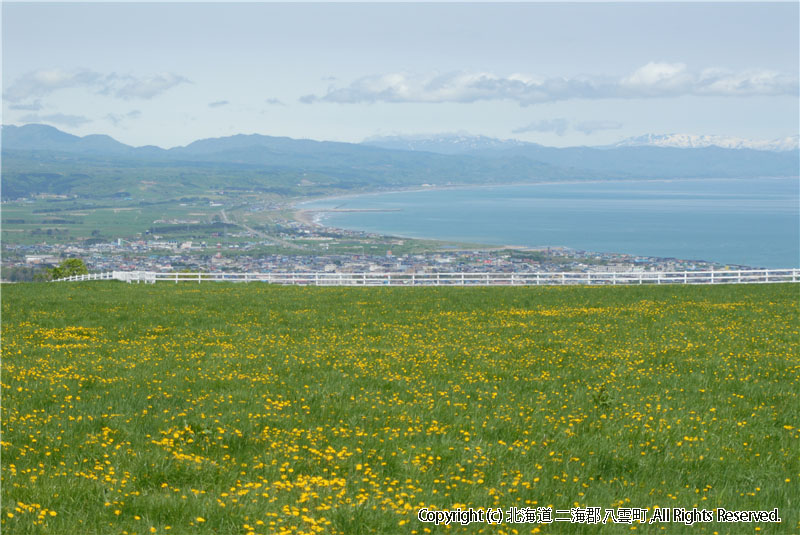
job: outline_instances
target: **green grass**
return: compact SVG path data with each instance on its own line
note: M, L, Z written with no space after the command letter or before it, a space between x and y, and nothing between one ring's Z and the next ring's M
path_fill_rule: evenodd
M660 508L780 509L782 524L642 524L637 531L677 533L791 533L800 529L800 328L797 285L613 288L313 288L234 284L130 285L99 283L4 285L2 299L2 532L13 533L308 533L543 532L589 533L630 531L627 525L515 524L438 527L417 521L416 509L545 507Z
M156 235L162 240L186 241L227 244L268 241L291 229L285 224L293 218L293 211L271 208L258 211L247 210L252 206L256 207L277 202L274 195L235 192L220 196L214 192L201 197L155 201L150 203L117 199L41 199L4 203L0 237L5 245L29 245L45 242L78 244L87 239L113 243L119 237L127 241L142 239L154 241ZM389 251L396 255L436 251L444 248L475 249L487 248L486 244L378 237L348 238L344 236L337 236L329 242L303 239L303 234L282 236L282 240L301 245L302 249L280 245L258 246L257 254L353 254L384 255ZM242 223L268 235L247 236ZM220 227L223 207L231 222L227 229ZM214 201L225 206L210 206L209 199Z
M128 200L38 200L31 202L10 202L3 205L3 224L2 239L7 244L30 244L45 241L49 243L68 243L94 237L113 242L118 236L128 240L151 229L173 227L178 231L164 234L165 239L174 239L173 234L182 235L200 234L206 236L210 234L205 227L215 216L219 217L220 207L210 207L208 201L195 200L187 202L173 201L145 204ZM173 219L198 222L197 224L171 225L154 221Z

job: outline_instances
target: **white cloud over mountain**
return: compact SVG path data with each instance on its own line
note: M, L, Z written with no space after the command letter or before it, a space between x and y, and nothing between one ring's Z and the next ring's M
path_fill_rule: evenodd
M552 132L562 137L566 132L569 126L569 120L562 118L535 121L525 126L512 130L512 133L518 134L532 132Z
M141 110L133 110L129 112L124 114L119 114L111 113L106 115L105 119L114 125L119 126L123 124L128 120L135 119L141 116Z
M28 98L46 96L58 90L76 87L102 88L105 84L104 80L106 77L99 73L85 69L73 71L65 71L61 69L44 69L36 71L28 72L13 82L4 92L4 99L10 102L19 102Z
M12 110L29 111L38 111L42 109L42 105L41 100L37 99L33 101L26 103L10 104L8 108Z
M50 123L72 127L79 127L93 121L85 116L57 113L43 115L37 114L29 114L20 118L20 122L31 123Z
M598 121L586 121L580 122L574 125L574 129L583 133L586 135L590 135L597 131L622 129L623 125L621 122L610 120L600 120Z
M619 88L631 96L679 96L686 95L709 96L744 96L796 94L798 89L798 81L796 77L770 70L750 70L737 72L719 68L708 68L696 73L689 71L684 63L660 63L650 62L619 81Z
M111 73L105 74L87 69L81 69L69 71L61 69L43 69L29 72L18 78L7 87L3 94L4 99L17 105L17 109L24 105L16 104L35 97L44 97L63 89L83 88L99 94L109 95L126 100L133 99L150 99L182 83L189 83L188 79L173 73L164 73L143 77Z
M692 72L684 63L666 63L650 62L626 76L616 78L605 76L586 76L539 78L524 74L501 76L487 72L456 72L421 75L402 72L365 76L341 87L331 86L324 95L303 95L300 102L359 103L390 102L399 103L467 103L491 100L511 100L523 105L578 99L641 98L692 96L726 96L735 97L754 96L797 95L798 81L796 76L775 71L765 70L734 71L718 68L710 68Z
M190 83L188 79L173 73L163 73L147 77L139 78L132 76L118 76L114 75L114 81L111 85L111 93L115 96L124 99L151 99L178 85L185 83Z
M525 126L514 129L511 133L518 134L536 132L547 133L552 132L559 136L565 135L567 131L572 130L578 131L586 135L590 135L597 131L608 130L614 130L622 128L623 124L617 121L605 120L583 121L575 123L565 118L555 118L535 121Z

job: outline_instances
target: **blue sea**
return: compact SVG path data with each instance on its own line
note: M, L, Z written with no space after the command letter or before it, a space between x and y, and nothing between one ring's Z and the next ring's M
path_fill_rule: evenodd
M502 245L529 246L564 246L581 250L708 261L757 267L783 268L800 266L800 181L796 178L749 178L745 179L682 179L658 181L608 181L535 184L408 191L330 198L300 204L300 208L308 210L340 209L385 211L357 212L323 212L317 216L321 224L389 235Z

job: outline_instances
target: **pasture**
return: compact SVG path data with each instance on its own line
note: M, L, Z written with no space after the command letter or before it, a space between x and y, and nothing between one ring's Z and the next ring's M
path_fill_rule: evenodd
M488 533L788 533L800 530L800 329L798 285L491 288L343 288L275 287L253 283L127 285L115 282L10 285L2 287L2 533L113 534ZM418 520L417 509L447 510L477 508L645 509L650 520L656 508L780 510L781 524L669 523L511 523L438 526Z

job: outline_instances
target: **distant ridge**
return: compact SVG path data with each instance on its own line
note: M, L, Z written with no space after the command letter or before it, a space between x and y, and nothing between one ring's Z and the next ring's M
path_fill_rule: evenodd
M106 135L91 135L80 137L66 133L51 126L40 124L30 124L22 126L4 125L2 131L3 149L34 150L45 150L84 153L98 152L111 153L125 153L131 151L132 147L121 143Z
M423 151L447 154L484 153L488 151L498 151L523 147L554 148L514 139L500 139L464 134L443 134L427 135L397 135L367 138L361 144L397 150ZM604 149L630 147L657 147L691 149L715 147L727 149L745 149L775 152L786 152L800 149L800 135L791 136L769 140L755 140L726 136L685 134L649 134L628 138L610 145L587 147L567 147L563 149L586 148Z
M680 147L653 145L654 137L616 147L579 147L557 148L518 141L457 134L407 139L402 136L376 139L360 144L277 137L255 134L202 139L181 147L166 149L153 146L133 147L119 142L106 135L75 136L47 125L2 126L3 200L41 193L132 196L141 194L155 197L193 195L214 189L262 190L290 196L400 188L425 184L447 185L504 184L547 180L705 178L727 178L765 176L798 176L800 170L799 150L772 151L747 148L723 148L717 145Z
M651 147L693 149L714 147L735 150L745 149L770 152L783 152L800 150L800 135L768 140L754 140L725 136L684 134L649 134L628 138L611 145L555 148L514 139L500 139L484 136L464 134L401 135L370 137L359 144L278 137L255 134L239 134L225 137L201 139L184 146L165 149L155 146L133 147L122 143L107 135L96 134L79 137L45 124L29 124L21 126L2 125L2 149L72 152L71 153L140 154L145 155L202 156L229 151L238 151L260 147L276 151L301 152L313 148L327 152L338 149L346 150L383 149L392 151L423 152L451 155L476 154L486 155L502 152L524 152L532 150L565 150L608 149L634 147Z
M378 136L365 139L361 144L365 145L397 150L422 151L444 154L461 154L491 150L500 150L535 144L512 139L503 140L482 136L477 136L466 134L437 134L435 135L425 135L405 136L401 135L385 136Z

